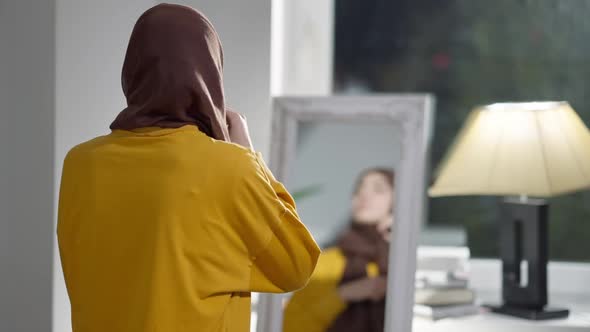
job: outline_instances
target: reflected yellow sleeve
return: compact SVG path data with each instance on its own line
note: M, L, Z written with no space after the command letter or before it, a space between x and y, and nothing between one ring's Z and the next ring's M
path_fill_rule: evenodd
M284 314L283 327L283 332L297 332L301 331L312 332L323 332L327 330L339 314L346 308L346 304L339 296L337 292L338 285L341 279L345 266L345 259L339 249L329 249L321 255L316 268L307 286L294 294L287 304Z
M251 255L250 260L251 270L249 291L278 293L294 291L303 287L308 281L316 265L320 252L319 248L311 235L299 218L293 199L282 184L276 180L264 162L260 154L253 155L249 165L245 165L246 169L241 181L235 191L238 196L234 199L239 203L236 212L241 223L242 235L250 249Z

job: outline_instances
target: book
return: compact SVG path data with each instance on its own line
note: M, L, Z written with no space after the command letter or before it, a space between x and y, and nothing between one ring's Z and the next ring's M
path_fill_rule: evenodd
M426 305L416 304L414 307L414 315L416 316L433 320L437 320L445 318L458 317L466 316L471 315L478 314L481 310L479 306L472 304L449 305L441 306L430 306Z
M474 291L470 289L454 288L443 289L429 288L415 289L415 304L432 305L441 305L464 304L472 304L475 299L475 295Z
M450 271L426 270L417 270L415 276L415 288L467 288L468 284L468 279L467 275Z
M454 271L464 273L468 273L468 268L467 268L470 255L470 250L466 247L443 247L421 246L417 248L417 270L426 270L433 271L431 270Z

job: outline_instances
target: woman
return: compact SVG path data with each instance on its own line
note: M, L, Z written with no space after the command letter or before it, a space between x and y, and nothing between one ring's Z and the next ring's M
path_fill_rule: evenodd
M286 306L284 320L284 332L304 331L309 332L382 332L384 328L386 281L387 272L389 232L393 221L392 213L394 196L394 172L387 169L376 168L365 171L360 177L356 185L352 201L352 222L350 227L339 237L335 246L325 251L321 256L316 269L307 287L294 294Z
M223 57L220 42L210 22L199 12L183 6L163 4L150 9L139 18L131 36L122 71L122 83L128 106L112 124L112 133L77 146L69 152L64 163L59 207L58 236L62 265L71 305L73 332L126 332L249 331L250 292L290 292L305 285L315 266L319 253L318 247L298 217L292 197L269 171L260 155L254 152L245 120L236 113L225 110L222 76Z

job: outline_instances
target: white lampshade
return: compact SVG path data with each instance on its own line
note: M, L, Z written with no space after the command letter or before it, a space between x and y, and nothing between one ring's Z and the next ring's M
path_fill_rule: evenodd
M435 184L429 190L430 196L475 195L523 195L541 197L548 197L584 189L590 187L590 132L576 113L567 102L530 102L528 103L500 103L477 108L472 112L441 165Z

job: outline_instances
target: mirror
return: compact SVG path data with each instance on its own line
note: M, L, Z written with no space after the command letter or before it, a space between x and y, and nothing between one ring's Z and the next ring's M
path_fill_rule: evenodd
M381 95L372 97L353 97L277 98L274 102L272 141L270 166L277 177L284 183L295 198L300 216L323 250L314 274L306 287L294 293L277 295L260 295L256 307L258 332L301 331L333 332L346 331L411 331L414 282L416 243L424 212L425 196L424 170L430 134L432 99L429 95Z
M351 218L353 193L359 184L361 174L372 169L393 174L401 155L401 127L397 124L371 122L354 124L346 122L316 121L300 122L297 131L297 140L294 160L285 184L296 198L299 215L322 248L326 250L349 225ZM388 179L386 188L379 188L387 193L392 181ZM392 207L388 206L386 213L392 213ZM369 180L373 180L372 174L367 174ZM362 204L373 204L372 200ZM381 183L375 179L377 186Z

